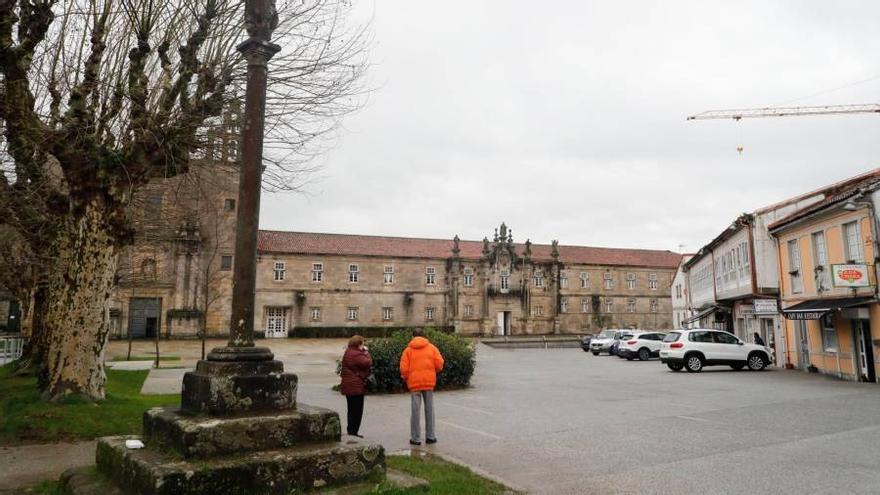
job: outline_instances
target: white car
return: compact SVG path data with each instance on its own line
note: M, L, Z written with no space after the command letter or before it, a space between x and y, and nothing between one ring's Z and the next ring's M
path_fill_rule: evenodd
M728 332L710 329L675 330L666 335L661 345L660 354L660 360L668 366L672 371L679 371L683 368L690 372L700 372L704 366L721 365L731 366L736 371L746 366L755 371L762 370L771 363L772 352L768 347L744 342Z
M590 341L590 349L593 355L598 355L602 352L608 352L610 356L612 353L611 349L614 343L625 333L632 333L628 330L607 329L602 331Z
M666 333L654 332L635 332L629 339L621 340L617 352L618 356L631 360L637 358L643 361L649 360L652 357L658 357L662 342Z

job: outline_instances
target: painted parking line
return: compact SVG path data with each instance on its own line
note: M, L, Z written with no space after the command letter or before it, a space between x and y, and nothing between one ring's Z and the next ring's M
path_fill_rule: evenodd
M676 418L688 420L693 421L709 423L716 423L716 421L714 421L702 418L692 417L688 416L684 416L678 415L680 416L675 416Z
M459 425L446 421L438 420L438 422L448 426L487 437L497 440L503 440L503 438L499 436L479 430L473 429Z

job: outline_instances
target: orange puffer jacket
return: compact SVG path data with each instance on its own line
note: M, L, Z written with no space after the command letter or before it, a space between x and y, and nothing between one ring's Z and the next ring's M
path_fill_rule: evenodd
M418 391L433 390L436 384L436 373L442 370L444 364L444 360L438 349L424 337L414 337L402 354L399 366L402 378L406 381L408 389L413 392Z

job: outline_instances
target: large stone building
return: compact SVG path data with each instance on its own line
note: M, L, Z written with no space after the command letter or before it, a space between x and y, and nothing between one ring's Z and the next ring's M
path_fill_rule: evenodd
M669 287L681 255L667 251L600 248L551 244L514 243L511 231L503 223L490 240L470 241L348 235L260 231L255 328L265 330L267 336L286 336L302 328L333 329L341 327L447 327L464 334L497 335L579 333L610 327L672 328L672 314Z

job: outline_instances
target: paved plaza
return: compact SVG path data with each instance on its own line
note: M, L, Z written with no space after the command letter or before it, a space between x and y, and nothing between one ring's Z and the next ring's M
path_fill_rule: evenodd
M439 393L436 399L439 444L425 448L459 460L529 493L880 493L880 413L880 389L876 385L856 384L794 371L736 372L719 366L698 374L672 373L657 361L631 362L608 356L595 357L578 349L498 350L479 344L477 368L472 389ZM333 391L335 363L345 343L341 340L264 340L300 379L299 401L345 412L344 398ZM408 395L367 397L362 433L393 451L408 449ZM184 357L180 364L189 365L198 357L197 342L164 343L170 353ZM113 343L110 353L118 353L122 343Z

